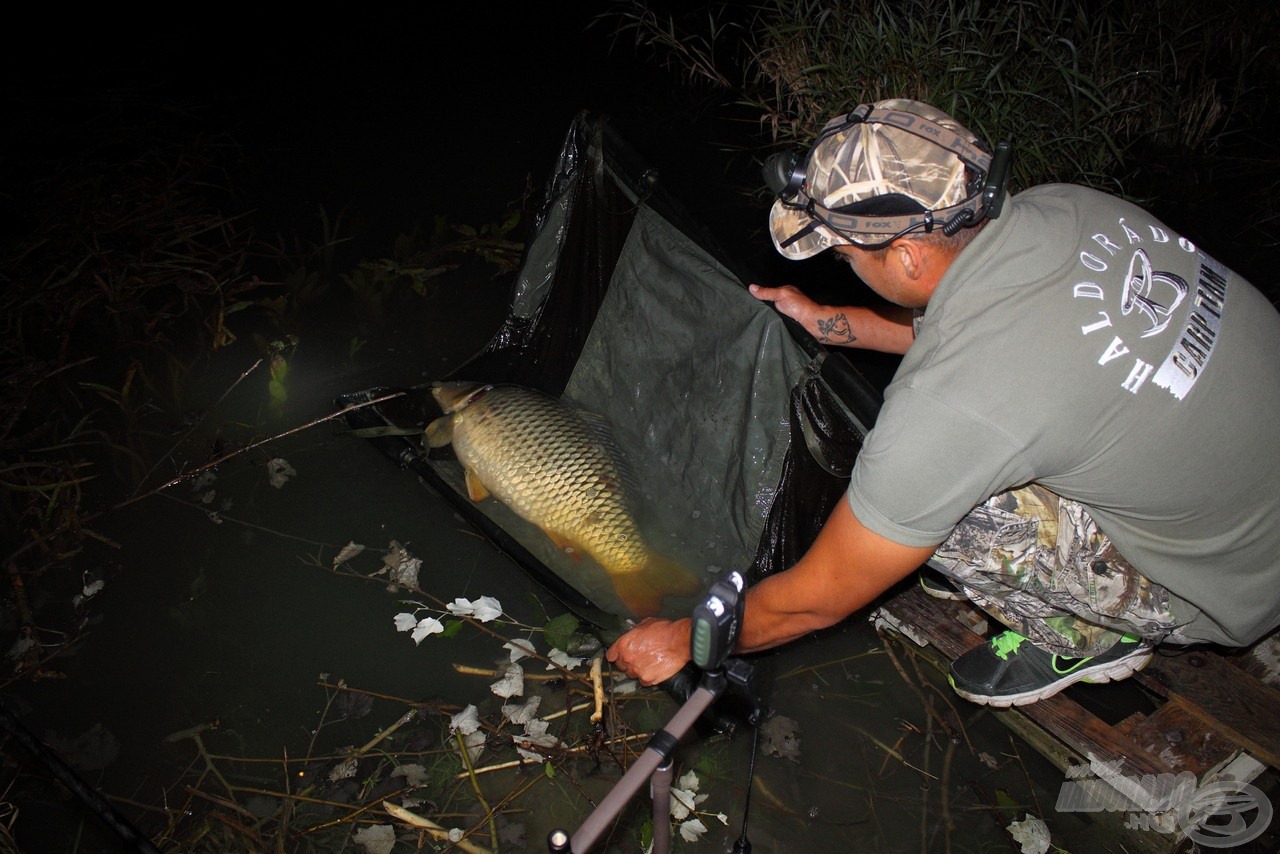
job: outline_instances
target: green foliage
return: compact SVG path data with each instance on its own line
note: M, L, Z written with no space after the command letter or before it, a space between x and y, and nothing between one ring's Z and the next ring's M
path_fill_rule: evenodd
M1008 139L1015 143L1014 186L1069 180L1121 192L1138 167L1138 156L1151 151L1204 152L1234 129L1262 114L1267 94L1256 81L1274 78L1275 60L1269 51L1280 17L1272 4L1162 0L1079 3L1075 0L1016 0L1006 3L933 0L777 0L747 6L721 2L676 16L658 16L645 0L629 0L607 15L619 30L695 80L709 82L756 116L774 144L793 145L810 141L826 120L864 102L900 96L928 102L953 115L989 141Z
M570 649L574 641L574 634L580 626L578 618L571 613L566 612L548 621L544 628L544 636L547 642L551 647L563 650Z
M410 290L419 297L429 297L439 277L458 268L466 257L474 257L494 267L496 276L513 272L518 268L523 250L523 244L510 238L522 218L518 209L506 213L502 218L478 228L467 224L451 223L443 216L437 216L429 232L416 228L395 238L392 256L362 261L350 274L343 274L341 278L369 315L376 318L381 316L389 300Z

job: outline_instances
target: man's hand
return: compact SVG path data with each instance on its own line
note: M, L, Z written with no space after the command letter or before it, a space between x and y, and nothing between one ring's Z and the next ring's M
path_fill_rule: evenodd
M813 333L811 318L819 307L816 302L807 296L798 287L791 285L784 285L776 287L768 287L752 283L749 287L749 292L759 300L773 303L779 312L791 318Z
M648 618L617 640L608 650L606 656L609 661L629 676L636 678L643 684L650 685L664 681L679 672L690 659L690 643L691 621L688 617L674 621L652 618Z
M913 341L912 310L890 305L874 307L858 306L833 307L819 304L792 285L769 287L751 284L748 292L761 301L772 302L779 312L795 321L820 342L831 345L866 349L901 355L905 353Z

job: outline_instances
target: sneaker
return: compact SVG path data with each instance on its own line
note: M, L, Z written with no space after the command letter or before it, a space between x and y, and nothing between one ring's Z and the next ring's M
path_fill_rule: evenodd
M930 568L923 568L920 572L920 585L924 593L934 598L955 601L964 601L968 599L965 593L946 576L939 572Z
M986 644L971 650L953 661L948 678L952 686L960 696L977 703L1005 707L1027 704L1050 697L1075 682L1082 681L1097 683L1123 679L1145 666L1152 656L1152 647L1137 637L1125 635L1104 653L1093 657L1075 658L1057 655L1040 648L1013 631L1005 631Z

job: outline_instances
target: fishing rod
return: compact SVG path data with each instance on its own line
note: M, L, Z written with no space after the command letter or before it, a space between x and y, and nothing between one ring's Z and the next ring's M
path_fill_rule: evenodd
M763 720L765 709L756 692L753 665L743 660L730 657L740 629L745 608L745 578L739 571L730 571L712 584L705 599L693 609L690 647L692 663L703 672L698 686L663 728L651 738L645 750L572 836L562 829L553 830L548 837L548 851L586 854L616 819L645 782L650 782L653 804L654 854L667 854L670 849L669 793L673 770L673 754L680 741L715 702L728 691L748 701L747 720L754 728ZM744 814L743 832L734 850L743 854L750 851Z
M17 717L4 706L0 704L0 728L25 749L58 781L64 786L119 837L128 848L141 854L161 854L153 842L117 810L100 792L85 781L59 756L21 723Z

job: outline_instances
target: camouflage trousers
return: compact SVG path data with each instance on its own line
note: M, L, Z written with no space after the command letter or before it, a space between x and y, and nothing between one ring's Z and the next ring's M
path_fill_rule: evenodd
M1083 507L1036 484L994 496L965 517L930 560L928 565L950 578L978 606L1032 642L1057 654L1081 657L1096 655L1111 647L1123 633L1138 636L1151 643L1190 643L1181 635L1170 607L1173 594L1135 570L1116 550Z

